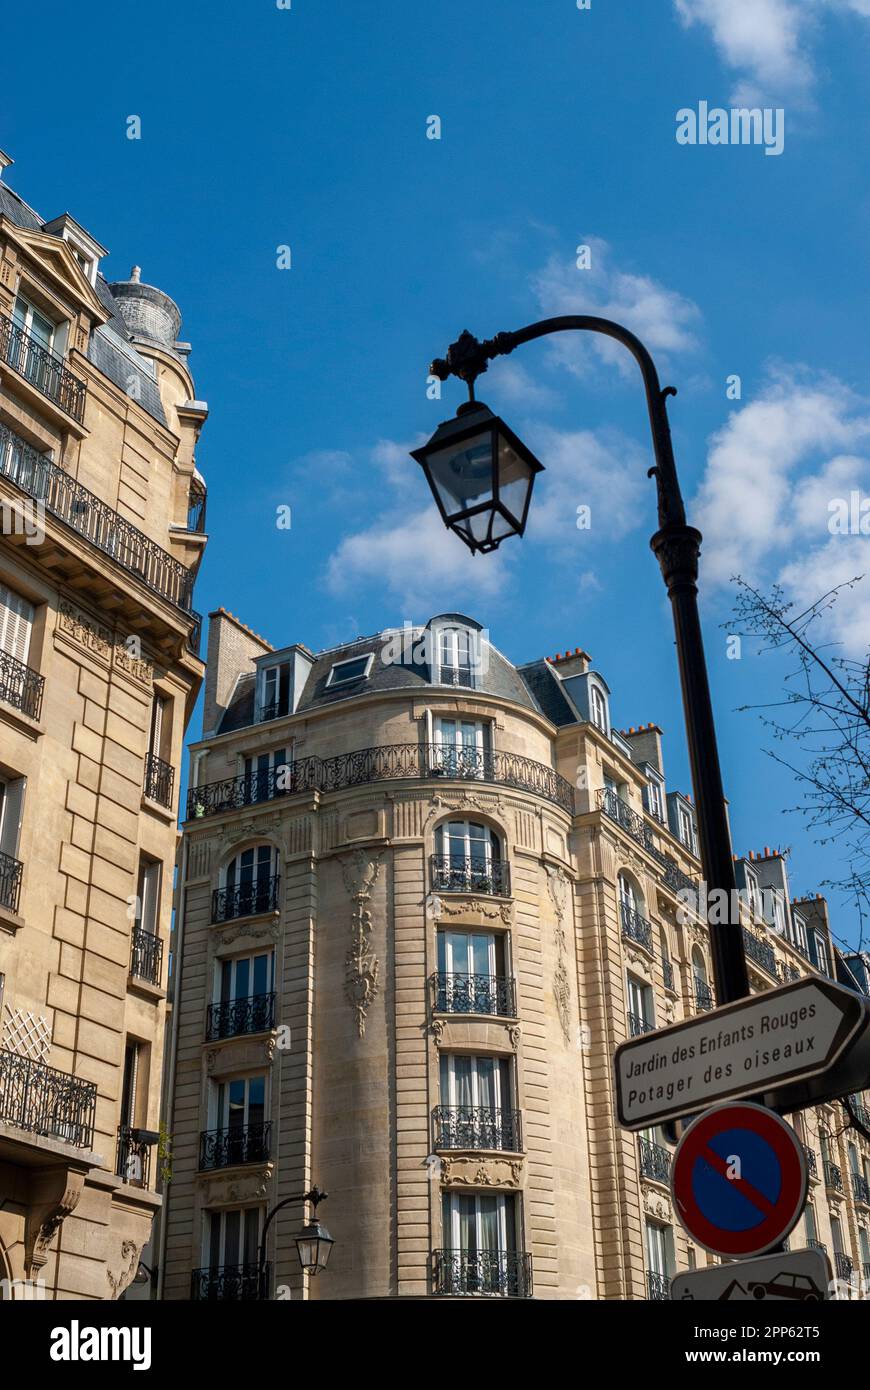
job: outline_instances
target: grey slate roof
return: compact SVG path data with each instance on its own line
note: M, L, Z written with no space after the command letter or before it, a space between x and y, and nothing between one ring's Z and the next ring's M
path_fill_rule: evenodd
M547 661L541 659L518 668L518 673L538 703L542 711L551 722L558 726L577 722L578 715L566 697L560 681Z

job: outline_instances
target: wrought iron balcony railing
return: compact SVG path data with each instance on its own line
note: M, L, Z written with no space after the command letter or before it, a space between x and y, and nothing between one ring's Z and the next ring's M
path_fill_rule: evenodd
M152 1145L144 1143L139 1136L140 1131L123 1125L118 1128L116 1172L127 1184L144 1188L149 1187L151 1154Z
M806 1243L809 1248L817 1250L823 1253L827 1253L827 1247L826 1243L821 1241L816 1238L808 1238Z
M836 1164L829 1160L825 1159L823 1165L826 1186L835 1191L843 1191L842 1175L840 1167Z
M801 979L801 972L793 965L789 962L777 962L777 974L782 983L788 983Z
M838 1278L848 1281L851 1280L854 1267L852 1259L846 1253L839 1251L835 1251L834 1256L835 1268L835 1272Z
M83 1080L31 1059L6 1050L0 1050L0 1120L37 1135L57 1139L80 1148L90 1148L93 1144L97 1090L96 1083Z
M0 650L0 700L36 720L40 718L44 686L44 677L34 670L18 660L8 652Z
M516 1010L515 981L511 978L485 974L442 973L431 976L433 991L433 1011L454 1014L482 1014L513 1018L517 1016Z
M274 911L278 909L280 876L275 874L269 878L214 890L212 909L212 922L217 923Z
M653 941L652 924L626 902L621 900L620 904L622 923L622 934L624 938L642 946L649 952L653 953Z
M509 864L505 861L489 859L484 856L473 856L462 858L440 855L431 855L430 860L431 888L437 893L463 892L508 897L510 893L510 875Z
M647 1271L647 1286L648 1300L655 1301L670 1301L670 1279L665 1275L657 1272Z
M269 1031L275 1026L275 993L271 992L209 1005L207 1013L206 1041L215 1041L233 1037Z
M471 689L475 686L474 672L470 666L462 666L441 664L438 670L438 683L444 685L451 685Z
M150 751L146 756L145 768L144 791L145 797L170 810L172 806L174 783L174 767Z
M655 845L652 831L643 818L609 786L598 790L598 801L601 811L617 824L650 854L663 869L663 882L673 892L686 892L697 893L697 883L682 871L672 856L658 849Z
M486 1107L452 1107L438 1106L433 1112L434 1150L447 1149L522 1152L521 1116L519 1111Z
M671 959L663 959L662 964L664 986L667 991L674 992L674 971Z
M641 1016L629 1011L627 1015L629 1030L629 1036L633 1038L655 1031L655 1024Z
M194 578L192 571L72 477L67 472L4 425L0 423L0 476L7 478L29 496L44 504L47 511L140 580L151 590L194 619L194 631L198 630L202 618L191 608ZM191 633L187 642L194 651L193 638Z
M639 1160L640 1172L642 1176L668 1185L670 1179L671 1155L669 1151L662 1146L639 1135L638 1141L639 1147Z
M447 1248L433 1251L433 1292L438 1295L485 1295L507 1297L530 1297L533 1291L532 1262L530 1253L503 1250L471 1251Z
M709 983L696 974L693 979L695 1001L696 1009L700 1012L709 1011L713 1009L715 1005L715 1001L712 989Z
M851 1177L854 1197L856 1201L866 1205L870 1203L870 1184L866 1178L861 1174L856 1172L852 1172Z
M205 526L207 499L206 488L196 479L192 479L189 489L187 524L187 530L193 533L205 534Z
M860 1094L855 1093L849 1096L851 1108L859 1122L863 1124L866 1128L870 1129L870 1111L862 1100Z
M0 905L14 914L18 911L24 863L0 851Z
M264 1291L270 1285L271 1265L268 1261L264 1266L262 1289L260 1269L255 1262L242 1264L217 1266L192 1270L191 1282L191 1300L196 1301L257 1301L264 1297Z
M570 783L549 767L513 753L488 753L471 750L463 756L461 766L439 745L405 743L366 748L328 758L310 757L293 761L289 778L277 768L265 776L241 776L201 785L188 792L187 816L188 820L240 808L282 793L313 790L329 792L378 782L443 779L480 780L532 793L557 805L570 814L574 813L574 792Z
M809 1175L816 1178L818 1172L816 1155L814 1150L807 1145L802 1144L807 1164Z
M870 1284L870 1262L862 1262L862 1275L865 1284Z
M745 954L775 979L777 974L775 953L772 946L754 933L743 926L742 932Z
M271 1143L271 1121L201 1132L199 1169L205 1171L256 1162L264 1162L269 1159Z
M162 978L163 940L153 933L139 927L134 927L132 934L130 974L133 978L143 980L152 985L159 986Z
M74 375L67 367L63 358L38 341L19 324L5 315L0 315L0 355L5 362L45 396L80 423L83 419L86 394L86 383Z

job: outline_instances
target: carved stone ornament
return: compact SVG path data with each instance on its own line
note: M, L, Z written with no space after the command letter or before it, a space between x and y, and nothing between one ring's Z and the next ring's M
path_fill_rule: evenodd
M274 814L261 817L249 816L244 819L226 824L220 832L220 845L225 848L244 839L270 836L279 837L282 827L282 819L280 815Z
M445 1021L441 1019L434 1019L431 1023L431 1031L437 1048L442 1045L445 1026Z
M270 922L256 927L248 927L234 924L224 928L221 924L217 924L214 936L219 946L225 946L230 944L241 937L254 941L261 940L277 940L279 933L278 922Z
M44 1170L33 1181L25 1231L25 1264L29 1278L41 1270L47 1261L52 1240L65 1219L77 1207L84 1185L85 1173L61 1168Z
M521 1185L523 1166L522 1159L482 1159L475 1157L452 1156L441 1158L441 1180L443 1186L464 1186L509 1189L516 1189Z
M374 855L364 850L358 850L354 854L341 857L340 862L344 882L353 904L351 916L351 946L346 955L345 993L356 1015L358 1037L364 1037L369 1008L377 994L380 963L370 948L370 938L373 924L372 915L367 905L382 866L383 853Z
M235 1205L257 1200L264 1200L268 1195L273 1169L271 1164L264 1167L247 1169L243 1174L234 1174L229 1177L212 1177L206 1182L203 1197L204 1205Z
M643 1205L645 1213L669 1225L673 1219L670 1200L661 1192L643 1183Z
M625 944L625 954L629 963L650 982L652 981L651 960L650 954L634 944Z
M117 1299L129 1287L135 1276L139 1263L139 1259L143 1246L134 1241L127 1239L121 1245L122 1268L118 1275L113 1275L110 1269L106 1266L106 1274L111 1293L111 1299Z
M72 638L77 644L108 661L112 653L113 635L109 628L97 621L74 606L68 600L60 599L57 612L57 628Z
M150 686L153 682L153 664L145 658L133 656L123 641L116 641L114 645L114 665L121 670L143 684Z
M453 917L475 913L489 920L499 920L506 925L510 925L512 920L511 904L507 902L499 903L486 902L477 898L471 898L450 902L440 897L436 916L441 917Z
M571 880L562 868L545 864L548 891L556 914L554 930L557 958L553 979L553 992L560 1024L567 1044L571 1043L570 1012L571 995L567 965L567 945L564 920L568 899L568 892Z
M504 803L499 794L476 794L466 789L459 792L435 796L430 803L430 809L423 827L424 834L434 820L444 813L471 810L504 818L506 814Z
M508 1029L508 1034L513 1050L518 1052L522 1035L520 1024L513 1024Z

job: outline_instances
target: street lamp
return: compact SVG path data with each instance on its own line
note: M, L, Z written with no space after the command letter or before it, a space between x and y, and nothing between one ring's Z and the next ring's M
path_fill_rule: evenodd
M467 383L470 399L458 410L456 419L441 425L428 444L411 455L422 465L445 524L473 551L492 551L511 534L523 534L535 474L542 466L504 423L474 399L474 384L491 360L537 338L564 331L595 331L617 340L632 353L641 370L651 426L655 463L648 473L656 479L659 528L649 542L660 565L672 606L702 863L708 894L724 889L729 905L735 901L736 882L697 601L697 583L701 533L688 525L676 470L666 406L667 396L676 393L674 387L661 388L653 359L639 339L622 325L595 316L567 315L547 319L481 342L466 330L429 371L444 382L452 375ZM717 998L720 1005L750 994L741 926L708 921ZM510 502L504 505L503 482Z
M311 1221L305 1224L295 1241L301 1266L304 1272L314 1275L326 1268L334 1241L327 1229L317 1218L317 1205L328 1198L328 1194L313 1186L311 1190L302 1196L289 1197L276 1204L267 1215L263 1228L259 1251L259 1287L261 1300L268 1297L266 1274L266 1240L268 1229L277 1212L291 1204L310 1203L313 1209Z

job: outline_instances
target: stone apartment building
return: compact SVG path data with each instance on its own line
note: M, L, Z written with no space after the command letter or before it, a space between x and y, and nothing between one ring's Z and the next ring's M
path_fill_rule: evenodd
M204 549L204 487L195 465L195 447L208 410L196 397L176 304L133 272L129 280L109 285L100 269L107 250L67 212L46 222L3 181L10 159L0 154L0 1028L0 1298L113 1299L132 1281L159 1202L157 1148L179 777L184 733L203 675L192 583Z
M222 609L211 615L203 738L193 745L180 877L177 956L181 971L171 1066L173 1175L161 1221L160 1294L168 1299L241 1299L262 1296L258 1251L265 1218L277 1203L290 1199L268 1227L265 1286L269 1297L364 1298L489 1295L549 1299L664 1299L671 1273L706 1262L675 1221L668 1186L674 1131L631 1134L618 1127L612 1082L613 1049L630 1036L714 1006L706 923L688 906L700 875L692 802L667 784L661 730L653 724L617 731L607 681L581 650L516 667L491 645L477 621L446 613L411 631L381 633L316 655L302 644L276 649ZM811 1203L795 1238L825 1245L840 1277L870 1276L870 1148L831 1106L795 1117L812 1169ZM784 856L768 849L737 862L752 988L764 989L808 973L846 971L832 940L824 900L791 901ZM316 1278L302 1274L294 1243L305 1216L300 1199L314 1184L330 1194L320 1213L335 1241L327 1269Z

